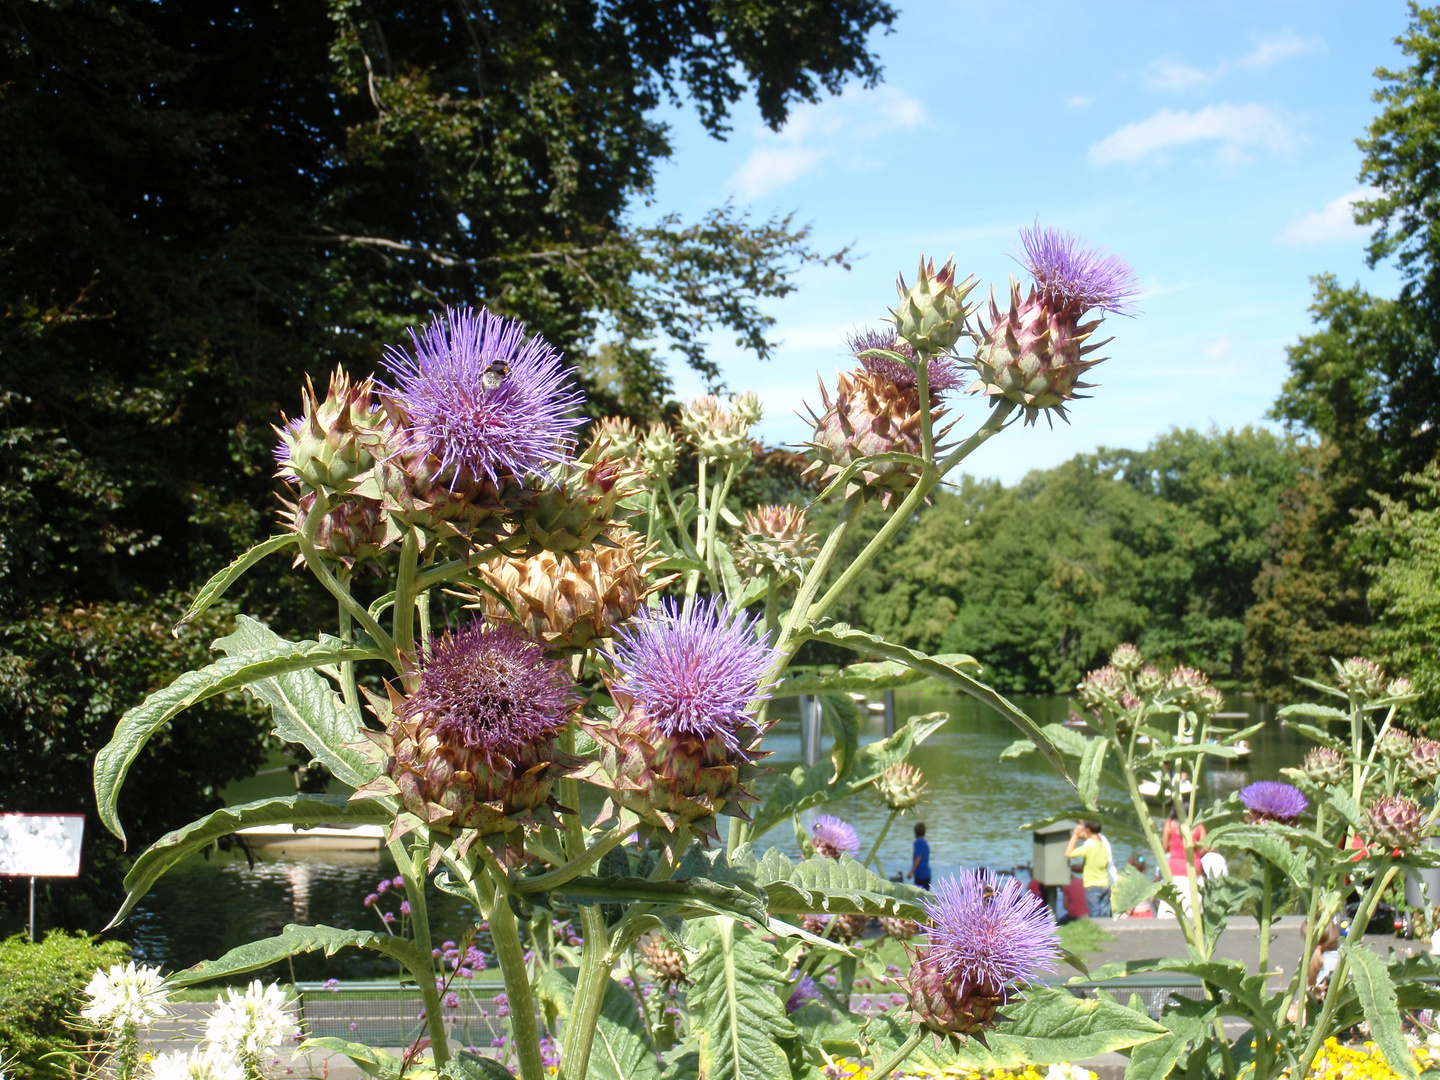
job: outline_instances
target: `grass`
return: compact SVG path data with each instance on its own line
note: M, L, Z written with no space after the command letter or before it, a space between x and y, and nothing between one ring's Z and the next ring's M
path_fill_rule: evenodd
M1080 919L1067 923L1059 928L1059 936L1062 947L1070 952L1080 956L1090 953L1102 952L1105 944L1115 940L1114 936L1108 932L1095 920L1087 919Z

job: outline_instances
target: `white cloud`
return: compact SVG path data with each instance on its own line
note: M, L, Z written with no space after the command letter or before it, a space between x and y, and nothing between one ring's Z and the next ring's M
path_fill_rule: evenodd
M1230 351L1231 343L1230 338L1222 338L1207 344L1203 347L1202 353L1205 360L1210 363L1215 363L1219 361Z
M1194 112L1162 109L1147 119L1126 125L1089 147L1089 158L1093 164L1138 163L1147 158L1164 159L1164 150L1199 142L1218 142L1217 159L1225 164L1237 164L1245 160L1244 149L1250 147L1273 151L1288 149L1297 139L1286 120L1276 111L1266 106L1251 104L1209 106Z
M1355 239L1369 234L1374 226L1360 226L1353 221L1353 203L1378 195L1378 189L1365 187L1341 196L1331 201L1321 210L1308 213L1293 219L1280 236L1281 243L1292 246L1308 246Z
M1078 109L1085 108L1092 104L1092 99L1082 95L1075 95L1068 98L1065 102L1065 107Z
M1170 91L1180 91L1211 82L1223 71L1224 65L1211 71L1206 71L1180 62L1170 58L1163 58L1150 63L1142 74L1142 80L1148 88Z
M812 172L843 143L852 154L865 143L892 135L897 129L912 130L928 121L923 103L890 85L870 90L851 88L836 98L796 107L781 132L757 129L755 149L727 183L741 199L759 198Z
M1291 57L1323 49L1323 42L1318 39L1303 39L1291 31L1286 30L1274 36L1261 41L1251 52L1235 60L1236 66L1249 70L1262 70Z

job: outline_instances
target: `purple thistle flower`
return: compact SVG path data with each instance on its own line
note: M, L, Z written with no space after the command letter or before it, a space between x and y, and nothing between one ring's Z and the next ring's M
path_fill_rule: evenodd
M1003 880L988 870L964 870L959 876L943 880L924 904L935 926L929 932L925 959L964 996L972 991L998 998L1012 985L1032 981L1042 970L1053 969L1059 950L1055 919L1044 903L1013 878Z
M278 467L283 468L291 459L291 448L283 435L297 436L305 424L306 419L303 414L289 419L281 428L282 436L277 442L272 452Z
M523 747L554 736L562 729L574 704L573 683L564 662L547 660L543 648L511 623L491 628L476 620L452 637L448 633L435 643L432 654L422 670L417 688L399 709L402 717L431 716L437 737L444 743L482 751L492 757L513 757Z
M396 379L396 387L387 387L409 415L409 434L428 445L451 478L451 487L467 478L499 483L503 478L541 472L546 464L566 455L567 440L585 419L573 415L583 401L557 351L537 335L526 342L522 323L468 308L449 308L421 330L410 329L414 355L387 346L387 364Z
M1275 781L1259 781L1240 789L1239 798L1249 811L1246 819L1252 822L1273 821L1292 824L1307 808L1309 802L1299 789L1287 783Z
M853 856L859 852L861 844L858 834L854 827L842 819L831 815L819 815L811 825L812 842L816 853L826 858L839 859L843 853Z
M847 339L847 348L869 373L882 376L898 387L913 387L917 384L916 372L909 365L884 357L860 356L864 351L881 349L900 354L913 362L915 358L913 346L897 337L893 330L873 329L856 332ZM950 360L944 357L931 358L927 371L929 390L934 394L962 388L964 384L963 375Z
M766 634L758 633L760 615L747 619L743 613L734 613L718 598L696 601L687 613L673 600L664 600L658 610L643 607L632 627L621 631L616 640L616 665L621 675L614 688L631 695L656 728L669 737L687 733L701 738L718 737L729 750L739 751L744 747L736 729L754 727L747 707L768 696L760 683L775 658Z
M1040 295L1053 307L1070 309L1076 317L1092 309L1127 315L1140 289L1134 273L1125 261L1118 256L1105 254L1097 248L1082 248L1076 235L1057 229L1040 227L1037 222L1033 228L1022 228L1020 234L1026 257L1020 260L1035 280Z
M820 997L819 989L809 974L802 974L795 983L792 993L786 1002L785 1009L788 1014L798 1011L809 1001Z

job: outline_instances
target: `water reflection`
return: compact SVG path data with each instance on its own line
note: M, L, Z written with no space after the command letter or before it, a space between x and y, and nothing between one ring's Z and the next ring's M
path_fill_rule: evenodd
M188 966L261 936L278 934L287 923L317 923L382 931L385 925L363 901L378 881L397 872L385 852L354 852L267 854L261 851L252 868L242 855L213 854L210 859L193 858L164 877L130 917L138 956L173 967ZM932 795L919 811L900 819L882 844L880 858L887 874L908 868L913 822L925 820L935 877L972 866L1013 867L1030 863L1033 839L1020 826L1073 803L1073 791L1037 753L1001 762L998 755L1019 735L1006 720L973 702L941 693L899 691L896 704L897 717L947 710L952 718L912 757L928 776ZM1269 717L1267 727L1251 740L1252 754L1243 764L1206 770L1202 796L1220 798L1253 779L1275 778L1280 767L1299 764L1307 745ZM393 976L396 966L352 949L331 957L305 956L268 974L307 979ZM801 759L798 714L793 700L780 702L780 718L766 745L774 754L766 762L779 772L793 768ZM431 890L429 902L437 939L461 939L476 913L457 898ZM863 794L830 809L854 823L867 850L888 814L873 795ZM1016 704L1041 723L1063 720L1069 710L1065 698L1016 699ZM228 793L234 802L282 793L289 775L256 778ZM794 856L798 850L791 826L786 822L761 839L760 847L777 846ZM1263 718L1254 699L1239 697L1227 700L1227 709ZM865 716L862 743L882 736L880 718ZM1103 798L1124 800L1119 786L1103 791ZM1116 856L1122 862L1131 853L1117 837ZM394 911L398 897L382 904Z

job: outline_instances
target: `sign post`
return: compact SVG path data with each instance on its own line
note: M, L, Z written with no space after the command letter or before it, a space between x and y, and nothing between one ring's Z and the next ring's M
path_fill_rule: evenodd
M0 815L0 875L29 877L29 933L31 940L35 940L35 878L40 877L75 877L79 874L84 822L84 814L60 814L48 815L5 813Z

